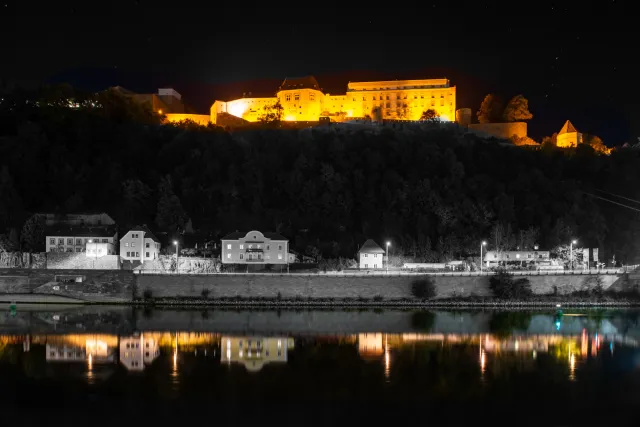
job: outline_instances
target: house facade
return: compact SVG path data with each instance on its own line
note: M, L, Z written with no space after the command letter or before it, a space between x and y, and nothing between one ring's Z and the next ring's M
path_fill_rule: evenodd
M106 255L115 254L115 243L118 237L115 225L100 226L64 225L54 225L45 229L46 248L46 252L86 252L90 243L100 243Z
M120 257L125 260L142 262L150 260L158 259L161 247L160 240L145 226L137 226L128 231L120 240Z
M550 251L487 251L484 257L484 262L487 267L496 266L503 264L512 264L516 263L521 264L527 264L534 263L536 264L548 262L550 259Z
M259 371L265 364L272 363L286 363L288 359L288 351L294 348L294 339L286 337L239 337L223 336L220 341L221 343L221 363L236 363L243 364L247 370L252 372Z
M221 239L222 247L222 253L221 262L224 264L288 264L290 261L288 243L288 239L276 233L262 232L253 230L247 233L241 232L233 232Z
M362 246L358 252L358 265L360 269L380 269L384 268L385 251L371 239L368 239Z
M132 336L120 337L119 353L120 359L120 363L126 367L130 371L142 371L147 366L151 364L160 354L158 342L150 335L141 334L136 336Z

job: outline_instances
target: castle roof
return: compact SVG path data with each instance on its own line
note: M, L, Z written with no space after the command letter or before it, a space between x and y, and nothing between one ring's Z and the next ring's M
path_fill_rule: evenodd
M321 90L320 86L314 76L305 76L307 77L289 78L285 78L285 79L279 89L280 90L310 89Z
M358 252L361 253L385 253L385 251L371 239L368 239L362 246L359 250Z
M573 133L577 133L578 132L572 123L568 120L566 122L560 131L559 134Z

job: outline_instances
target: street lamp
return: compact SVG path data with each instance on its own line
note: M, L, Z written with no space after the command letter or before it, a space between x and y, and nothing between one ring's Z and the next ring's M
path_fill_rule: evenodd
M573 245L577 243L577 240L572 240L570 244L570 262L572 272L574 268L573 259Z
M94 251L95 255L92 263L93 267L94 270L95 268L95 262L97 258L97 241L96 244L94 246ZM93 241L94 240L90 239L88 241L89 244L93 243Z
M487 242L486 241L482 241L481 246L480 266L480 273L482 273L483 265L483 249L487 244Z
M386 270L387 274L389 270L389 251L390 243L388 240L386 243Z
M176 240L174 240L173 243L176 247L176 274L178 274L179 270L179 258L178 245L178 241Z

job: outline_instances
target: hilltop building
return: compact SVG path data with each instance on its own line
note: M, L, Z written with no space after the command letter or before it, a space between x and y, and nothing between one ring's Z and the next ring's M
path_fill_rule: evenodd
M583 142L583 134L577 131L573 124L568 120L567 120L557 136L557 146L563 148L567 148L576 147Z
M139 104L147 104L152 110L152 111L161 115L165 115L167 122L178 122L189 119L203 126L209 125L210 120L209 115L194 114L194 111L183 102L182 97L177 91L171 88L160 88L157 93L143 94L138 94L119 86L116 86L111 89L116 91L125 96L129 97Z
M274 97L245 97L228 101L216 100L211 108L211 123L218 124L220 115L229 115L247 122L257 122L265 112L265 107L272 106L279 102L283 109L283 120L293 122L317 122L324 118L328 118L333 121L340 121L346 118L362 118L369 117L374 120L390 119L409 120L419 120L425 110L434 109L445 122L455 120L456 102L456 87L450 85L449 79L395 80L391 81L349 82L345 94L326 94L313 76L297 78L285 78Z

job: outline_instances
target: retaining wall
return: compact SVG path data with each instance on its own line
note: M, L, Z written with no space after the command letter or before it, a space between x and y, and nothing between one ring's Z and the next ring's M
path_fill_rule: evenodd
M228 298L232 297L255 298L296 298L361 298L371 299L378 295L386 299L398 299L411 298L411 284L422 276L364 277L296 275L230 275L220 274L211 276L187 276L143 275L137 276L136 296L141 297L145 290L149 290L154 298L161 297L200 297L205 289L209 291L209 298ZM567 294L575 291L593 288L596 284L597 277L601 277L603 289L608 289L619 277L615 275L585 276L562 275L562 276L528 276L534 293L539 294L553 293L556 288L558 294ZM435 282L437 298L447 298L455 296L491 296L488 276L461 277L449 276L427 276Z

